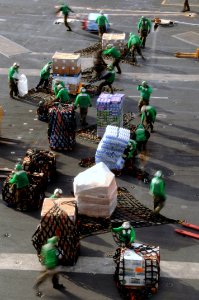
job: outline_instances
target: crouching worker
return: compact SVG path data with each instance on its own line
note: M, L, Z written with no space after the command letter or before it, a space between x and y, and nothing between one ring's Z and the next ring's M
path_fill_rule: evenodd
M15 167L15 171L12 176L9 180L9 183L13 185L16 185L16 199L15 197L16 203L16 208L20 210L26 210L27 208L28 194L29 180L26 171L24 170L23 169L22 165L18 163Z
M76 109L79 105L80 111L80 122L82 126L85 126L89 124L86 122L86 118L88 113L88 107L92 107L91 99L88 93L86 93L86 89L83 87L82 86L81 91L77 96L74 104L75 108Z
M42 273L36 280L34 287L33 287L36 291L37 296L41 297L43 292L39 291L39 286L50 277L52 280L53 288L57 289L61 289L65 287L61 284L59 284L59 277L58 273L60 273L60 269L58 266L59 262L58 257L58 251L56 246L58 243L59 238L57 236L53 236L47 240L47 244L44 245L41 250L41 254L42 264L43 264L45 268L42 272Z
M120 227L114 228L112 228L112 231L118 235L119 241L120 243L125 245L127 247L131 247L131 244L134 243L135 237L135 231L133 227L131 226L130 222L126 221L127 222L123 222L123 223Z
M104 86L108 86L110 88L111 92L112 95L114 93L112 85L115 79L115 73L113 65L108 65L107 67L107 71L104 75L100 77L100 80L104 79L104 81L99 85L98 90L98 94L101 94L102 90L102 89Z
M163 177L162 170L161 172L160 170L156 172L150 184L150 193L153 197L154 205L154 213L158 214L163 207L164 207L166 199L165 190L165 180L164 182Z
M132 170L134 166L134 161L135 157L137 154L137 142L131 139L130 139L126 148L124 152L123 157L125 159L125 163L124 168L128 170Z
M155 107L149 105L145 106L146 105L142 106L141 111L142 115L141 113L141 122L144 126L147 129L151 128L151 132L153 132L154 125L155 119L156 121L156 116L157 112L155 108Z

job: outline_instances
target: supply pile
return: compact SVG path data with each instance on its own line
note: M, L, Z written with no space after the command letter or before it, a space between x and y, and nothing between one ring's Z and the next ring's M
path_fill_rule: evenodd
M107 34L109 33L104 33L102 37L102 49L106 49L107 45L110 44L114 45L117 49L122 50L124 49L125 45L125 40L126 34L124 33L116 33L112 34L114 33Z

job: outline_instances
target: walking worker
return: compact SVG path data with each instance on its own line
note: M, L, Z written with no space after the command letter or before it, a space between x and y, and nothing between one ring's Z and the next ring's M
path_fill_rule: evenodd
M125 244L125 246L130 247L133 242L134 244L135 236L135 231L133 227L131 226L130 222L126 221L127 222L123 222L123 223L120 227L114 228L112 228L112 231L117 234L118 234L119 239L121 243Z
M58 272L59 274L60 270L58 267L59 262L58 257L58 252L56 246L58 243L59 239L57 236L53 236L47 240L47 243L43 246L41 250L41 254L42 264L44 265L45 269L40 276L36 279L36 284L35 282L34 288L36 291L37 296L42 296L42 292L40 291L39 290L39 286L50 277L52 280L53 288L58 289L62 289L64 286L61 284L59 284L59 277Z
M140 33L140 37L142 42L142 48L145 48L146 39L148 35L150 32L152 26L151 21L147 18L143 16L142 16L139 21L138 24L138 33Z
M82 86L81 91L77 96L74 105L76 109L79 105L80 113L80 122L82 126L85 126L89 124L86 122L86 118L88 113L88 107L92 107L91 99L88 93L86 93L86 89L83 87Z
M146 149L146 145L148 140L150 136L150 134L148 130L146 130L142 124L139 124L136 129L134 133L133 134L132 139L136 141L137 143L137 150L140 151L141 151Z
M24 203L28 200L27 197L27 189L30 183L29 184L29 180L26 171L25 171L20 163L19 163L15 165L15 170L12 176L9 180L9 183L13 185L16 185L16 208L22 209L26 209L27 207L27 203Z
M38 84L35 89L38 90L38 88L42 86L42 84L44 89L48 89L50 74L52 67L52 63L51 61L49 62L41 69L40 74L40 80Z
M57 87L57 92L56 99L59 100L61 104L67 104L71 103L70 97L68 91L66 87L63 87L62 83L61 85L60 83Z
M53 199L61 198L63 194L62 190L60 188L56 188L54 191L54 193L49 197Z
M160 170L156 172L150 184L150 193L153 197L154 201L154 213L159 213L162 208L164 207L166 199L165 188L165 180L164 182L163 177L162 170L161 172Z
M141 122L147 130L149 127L151 130L152 133L153 131L153 127L156 117L157 112L155 108L156 107L154 107L150 105L143 105L141 109Z
M18 83L19 71L19 67L20 67L19 63L17 63L15 62L9 69L8 74L8 78L10 92L8 93L13 100L15 95L17 97L19 93L17 83Z
M120 74L121 74L121 69L119 65L121 58L121 54L119 50L114 47L114 45L110 44L108 44L106 48L107 49L103 51L103 55L107 55L112 57L114 60L112 64L114 68L115 66L117 69L117 73Z
M185 12L190 11L189 1L187 0L184 1L184 6L182 12Z
M138 104L139 110L140 111L141 111L141 107L144 105L149 105L150 97L152 93L152 90L153 92L151 85L150 87L146 81L142 81L141 85L139 85L137 86L137 90L140 91L140 99Z
M68 17L70 12L74 12L73 13L75 12L66 4L62 4L57 11L57 13L60 12L62 12L64 16L64 23L67 28L68 28L67 31L72 31L72 30L69 24L68 23Z
M128 50L131 52L132 56L133 63L134 62L138 61L136 59L136 52L141 56L144 61L145 59L142 53L141 48L142 42L139 36L132 33L130 33L128 42L127 43Z
M100 11L100 15L97 18L95 22L97 23L98 27L98 33L100 38L102 38L102 35L107 32L106 24L107 26L109 23L108 19L107 19L105 15L104 17L103 11Z
M108 85L111 90L111 94L114 94L112 85L115 79L115 72L112 65L108 65L107 68L107 72L99 78L101 79L99 80L104 79L104 81L99 85L98 90L98 94L100 94L102 90L103 87Z

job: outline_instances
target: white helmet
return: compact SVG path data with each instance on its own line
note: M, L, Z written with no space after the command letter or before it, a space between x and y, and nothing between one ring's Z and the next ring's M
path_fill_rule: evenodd
M59 90L64 87L60 84L58 84L57 89Z
M17 68L20 67L20 64L16 62L14 62L13 65L13 67Z
M103 15L103 10L102 11L101 9L100 14Z
M163 175L162 171L158 170L155 174L156 177L162 177Z
M63 193L61 189L58 188L54 190L54 195L58 195L58 194L62 195Z
M113 44L108 44L106 48L109 49L113 47Z
M123 221L122 227L125 229L130 229L131 227L130 222L128 221L124 222Z
M83 86L81 89L82 94L83 93L87 92L86 91L86 90Z

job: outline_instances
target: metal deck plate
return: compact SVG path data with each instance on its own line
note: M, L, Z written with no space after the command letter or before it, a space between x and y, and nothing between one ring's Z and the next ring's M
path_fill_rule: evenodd
M31 52L31 51L24 47L16 43L1 35L0 36L0 53L5 56L9 58L9 57L20 54L25 53Z
M189 32L187 32L171 36L173 37L183 41L184 42L194 45L198 47L199 47L199 34L195 32L191 31Z

